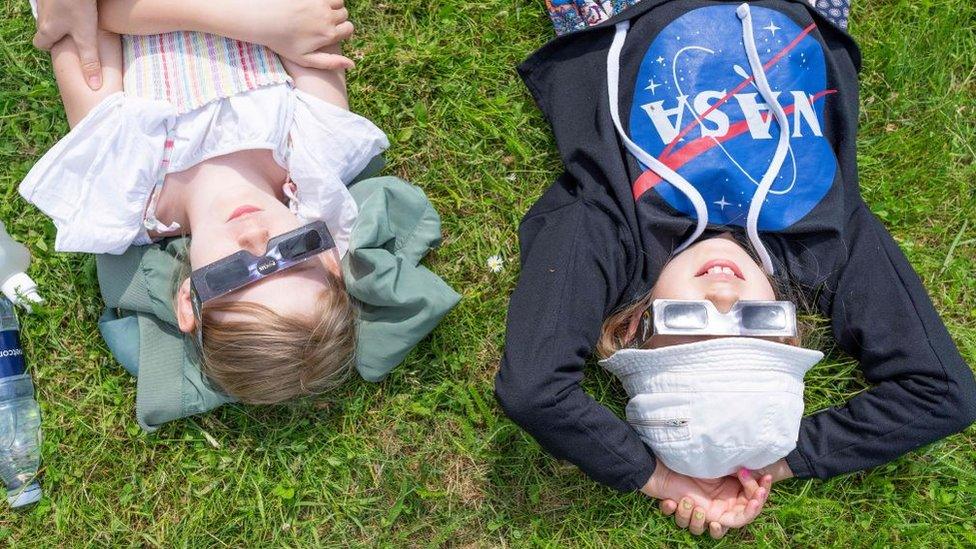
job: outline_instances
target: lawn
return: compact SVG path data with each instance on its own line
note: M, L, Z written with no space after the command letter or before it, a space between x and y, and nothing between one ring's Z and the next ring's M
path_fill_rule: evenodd
M492 381L503 345L506 304L518 273L517 225L522 215L560 171L549 129L514 71L515 65L553 36L541 0L466 1L448 0L357 3L350 8L359 32L347 49L359 63L348 84L354 108L375 120L391 136L390 171L423 187L442 215L444 244L428 263L464 295L462 302L387 381L376 385L357 380L314 403L266 409L232 405L212 414L170 424L151 436L140 431L133 418L135 383L110 356L95 327L101 307L91 256L53 253L54 227L15 191L31 164L67 130L47 58L29 46L34 24L25 0L2 0L0 14L0 218L36 256L32 272L48 299L47 308L21 320L43 412L44 500L24 514L0 510L0 543L18 546L144 545L157 546L329 545L438 546L652 546L696 543L660 516L654 503L639 495L620 495L590 481L571 465L553 460L502 414L492 395ZM861 183L866 200L888 226L920 274L968 362L976 365L976 110L976 7L971 0L855 0L852 32L864 49L860 150ZM767 509L752 526L718 545L976 545L976 428L877 469L824 482L788 481L776 486ZM807 377L807 410L840 403L864 386L853 361L835 353ZM619 411L625 395L609 376L593 369L586 388ZM504 269L496 275L485 266L489 256L504 257Z

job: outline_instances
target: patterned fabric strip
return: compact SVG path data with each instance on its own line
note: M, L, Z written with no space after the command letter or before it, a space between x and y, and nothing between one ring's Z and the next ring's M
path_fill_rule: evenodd
M171 33L145 36L123 35L124 69L124 93L146 98L169 101L180 114L196 109L212 101L233 96L261 87L286 82L290 79L278 57L265 47L205 33L180 31Z
M600 23L610 18L632 5L636 4L641 0L546 0L546 6L555 29L556 34L560 35L580 30ZM849 20L851 0L808 0L821 14L840 28L847 30Z
M847 30L849 22L851 0L816 0L815 7L823 16L840 28Z
M546 0L546 5L557 35L565 34L598 24L612 17L629 6L636 4L641 0Z

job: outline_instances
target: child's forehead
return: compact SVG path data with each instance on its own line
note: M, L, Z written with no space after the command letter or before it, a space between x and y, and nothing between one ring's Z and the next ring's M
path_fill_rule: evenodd
M311 259L301 264L263 279L212 301L211 303L225 305L247 302L264 306L279 315L294 318L310 316L321 308L321 296L335 287L329 280L330 276L328 269L323 261L324 257ZM245 319L246 314L226 311L214 311L214 316L218 318L222 315L226 315L228 321Z

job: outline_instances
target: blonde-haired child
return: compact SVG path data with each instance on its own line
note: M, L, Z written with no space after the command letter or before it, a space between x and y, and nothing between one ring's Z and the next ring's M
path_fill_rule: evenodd
M389 145L384 134L370 121L349 111L343 72L353 64L339 53L338 43L354 32L341 0L254 3L231 0L186 4L150 0L98 2L100 77L94 82L72 35L55 43L50 53L71 131L38 161L19 188L22 195L54 220L57 251L117 254L167 236L193 235L187 256L192 273L180 284L172 303L179 328L199 343L204 373L226 393L244 402L269 404L320 392L341 380L352 364L356 348L356 306L345 290L340 265L358 209L346 186ZM49 32L70 12L56 0L40 4L39 33Z

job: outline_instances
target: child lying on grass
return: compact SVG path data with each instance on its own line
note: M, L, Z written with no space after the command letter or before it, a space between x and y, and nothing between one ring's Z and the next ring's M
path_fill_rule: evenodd
M339 42L354 32L341 0L254 3L239 0L187 3L158 0L104 0L98 3L100 26L98 43L101 71L91 71L90 53L83 62L72 37L58 41L50 51L71 131L39 160L20 186L21 194L55 221L57 251L115 254L167 237L193 234L188 254L190 272L172 298L177 326L198 345L205 376L224 393L246 403L271 404L321 392L341 382L355 360L357 337L357 307L344 286L342 269L358 207L346 186L389 145L384 133L368 120L348 110L344 72L354 64L339 54ZM54 1L42 3L41 36L58 26L58 19L78 7Z
M799 0L767 0L743 3L695 0L642 0L600 23L559 37L534 53L519 70L551 125L566 171L524 218L520 230L522 273L510 303L506 346L495 386L505 411L554 455L574 463L595 480L622 491L640 491L657 499L680 527L717 537L756 518L772 483L787 478L826 478L878 466L921 446L963 430L976 419L976 383L908 261L860 197L856 155L859 49L832 14ZM856 360L871 387L843 404L803 417L803 375L823 357L819 351L798 348L789 329L792 307L775 288L797 288L800 300L830 319L838 346ZM623 382L629 398L625 421L587 395L580 385L587 359L595 351Z

